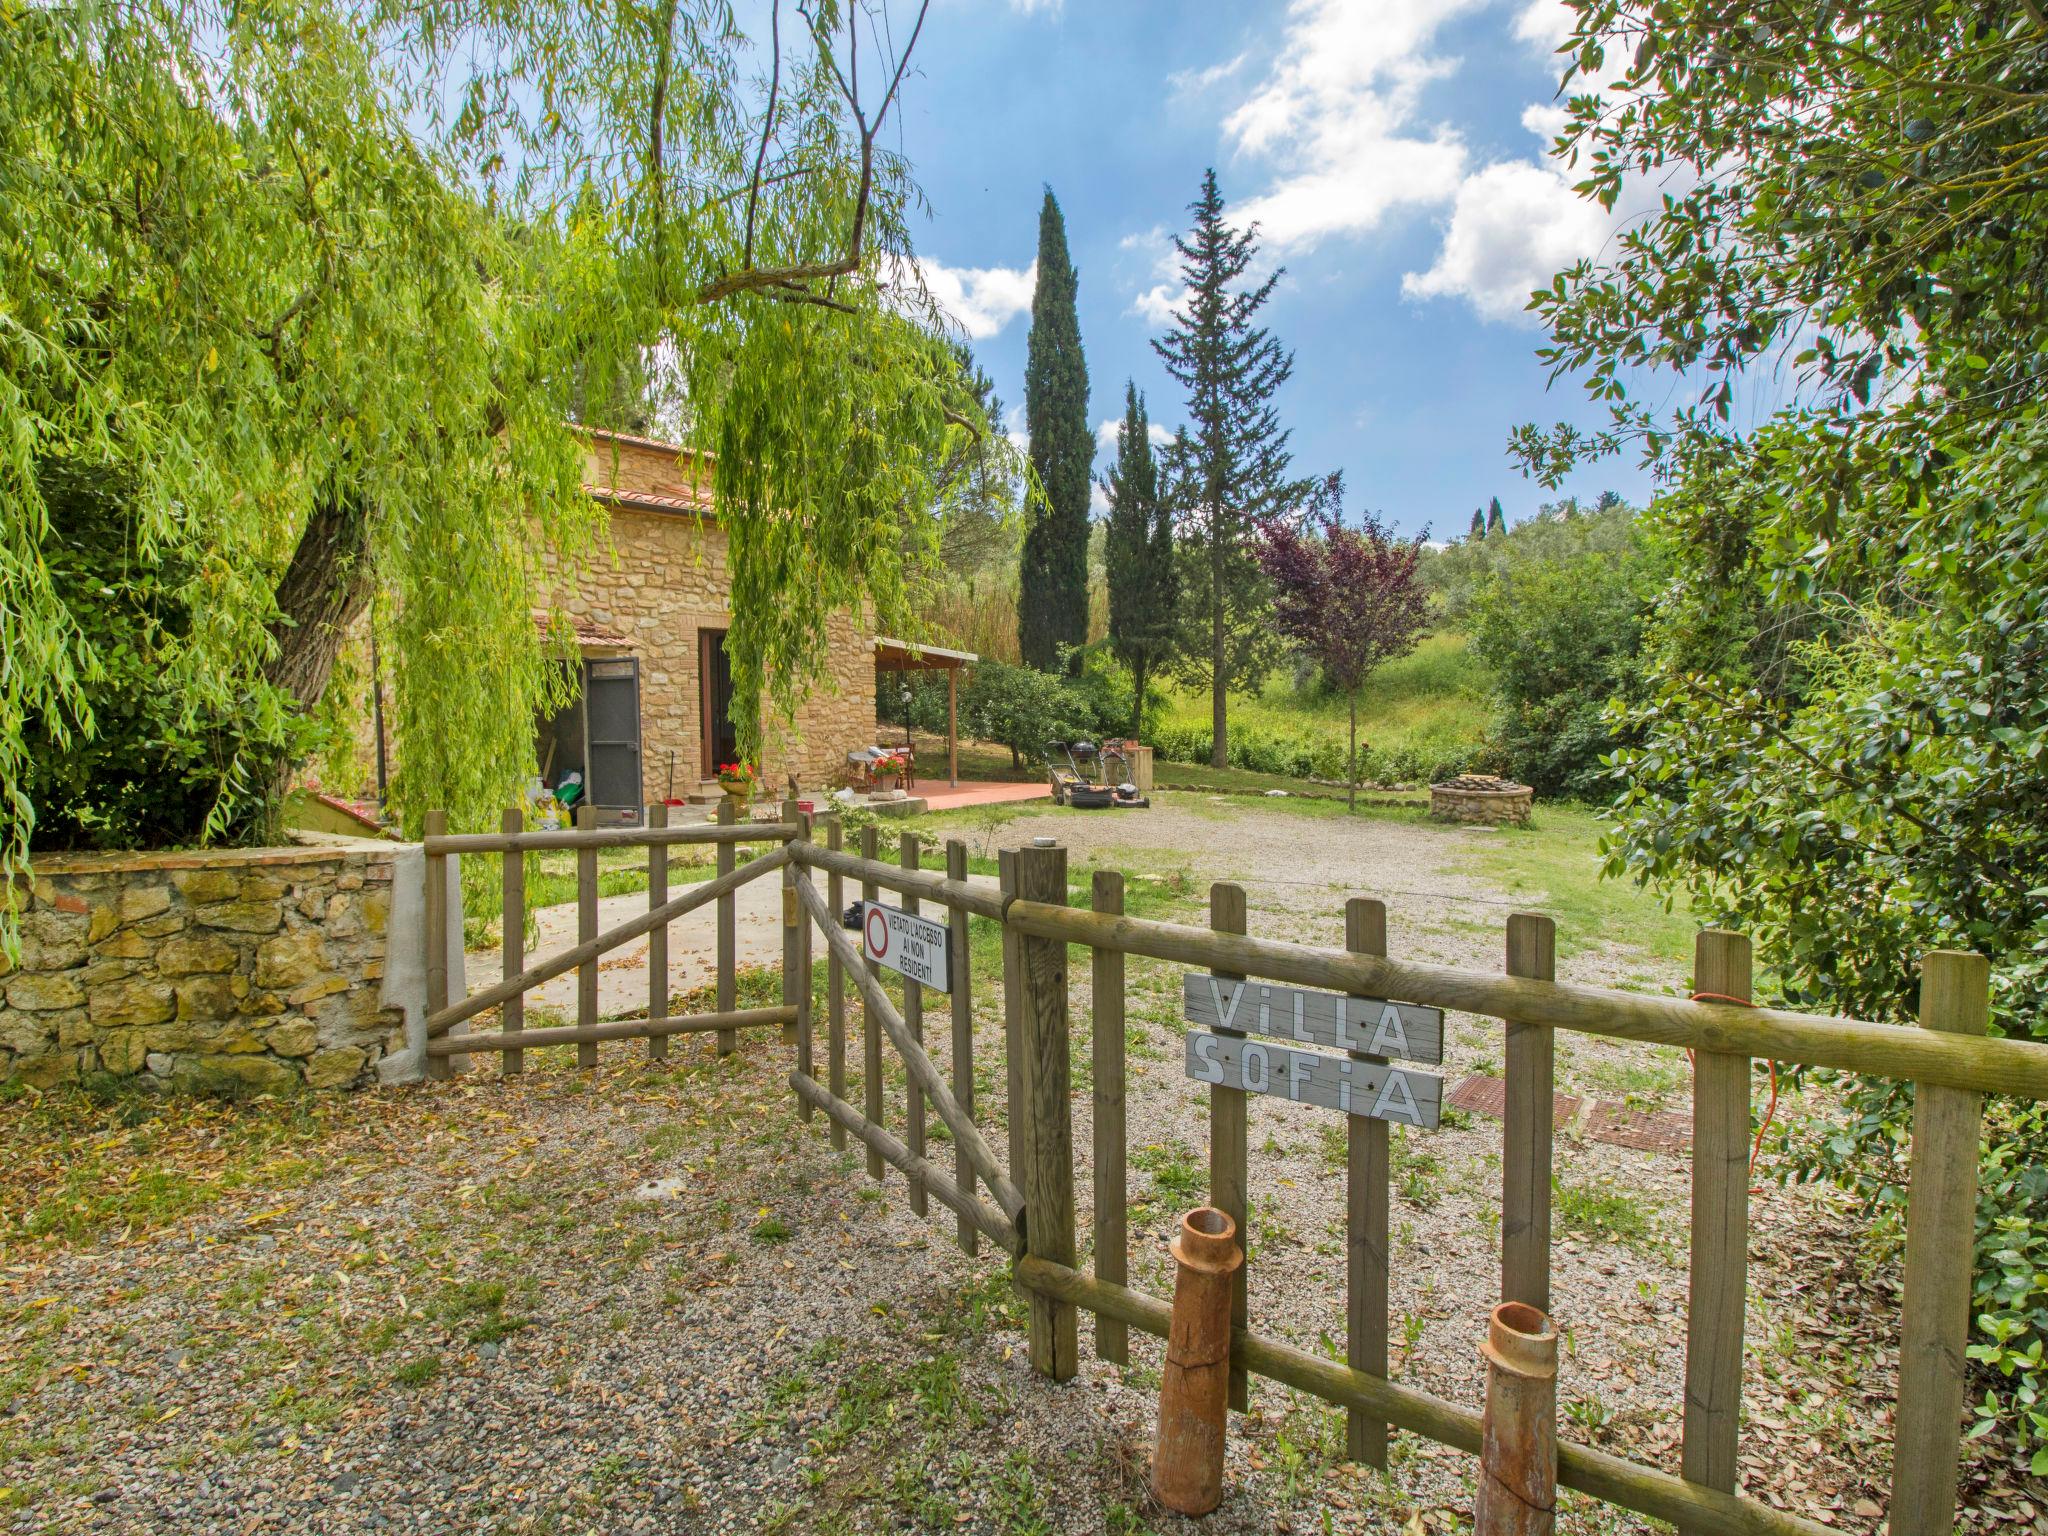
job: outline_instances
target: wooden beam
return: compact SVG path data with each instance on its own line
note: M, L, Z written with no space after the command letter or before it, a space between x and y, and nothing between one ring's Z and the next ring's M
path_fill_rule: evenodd
M709 823L657 829L624 827L522 832L518 834L436 834L423 839L429 856L520 851L575 850L587 846L607 848L659 845L734 843L789 841L797 830L788 823L744 823L722 828Z
M837 845L798 844L795 856L806 866L853 878L902 894L964 907L974 915L1000 921L1004 915L1003 899L999 890L968 881L964 875L958 880L926 871L909 871L893 865L874 863L838 850Z
M863 947L858 964L863 974L861 990L863 1001L863 1088L864 1112L868 1120L879 1127L885 1122L883 1063L880 1022L870 998L879 991L879 966L866 958ZM872 823L860 828L860 848L863 862L871 867L877 864L878 830ZM884 1175L885 1161L870 1143L867 1164L870 1177L879 1181ZM861 898L864 902L878 900L878 888L870 876L861 885Z
M501 977L507 981L517 976L524 967L525 915L525 866L523 853L509 852L502 855L501 948ZM524 994L520 993L507 998L501 1006L500 1019L502 1032L516 1034L524 1028ZM501 832L516 836L523 828L523 814L519 808L508 808L501 813ZM501 1074L509 1076L523 1072L523 1053L512 1048L501 1055Z
M1375 996L1611 1037L1740 1054L2040 1100L2048 1099L2048 1045L1893 1026L1840 1017L1658 997L1572 983L1544 982L1417 962L1352 955L1291 942L1217 934L1201 928L1020 901L1008 908L1007 925L1019 932L1107 947L1220 972L1233 971L1308 987Z
M1250 1245L1248 1234L1248 1095L1243 1089L1218 1084L1210 1088L1210 1204L1231 1217L1247 1260L1235 1272L1232 1290L1232 1327L1241 1330L1248 1325L1248 1280ZM1247 927L1247 901L1242 886L1220 881L1212 885L1210 895L1211 929L1218 934L1243 935ZM1228 1385L1229 1406L1242 1413L1249 1408L1248 1378L1241 1364L1233 1362ZM1241 972L1218 970L1214 974L1227 978L1242 976ZM1227 1036L1238 1032L1218 1030Z
M827 930L827 985L828 1085L831 1095L843 1100L847 1091L846 1054L845 968L841 958L841 948L830 943L830 929L837 923L844 906L844 889L842 875L836 870L829 874L827 885L829 916L821 925ZM844 833L841 818L833 814L826 823L827 851L838 853ZM847 1130L836 1120L829 1131L834 1150L845 1150ZM796 889L800 903L805 889L816 889L807 879ZM798 846L796 852L817 852Z
M906 1143L910 1153L922 1162L926 1152L925 1106L921 1090L913 1078L906 1089ZM913 1039L923 1045L923 986L906 975L902 981L904 1022ZM918 833L906 831L899 835L899 858L906 869L916 870L921 857L921 846ZM928 1201L924 1184L913 1178L910 1188L910 1203L913 1213L921 1217L928 1215ZM915 913L919 910L918 899L913 895L905 898L905 910Z
M956 902L948 905L948 924L953 953L953 985L951 993L951 1064L954 1093L964 1113L971 1118L976 1107L973 1062L972 960L970 918L967 909ZM967 850L964 841L950 838L945 846L948 882L965 886L967 870ZM965 1148L955 1143L955 1178L960 1189L971 1195L975 1189L975 1175ZM978 1249L978 1229L963 1215L956 1235L963 1251L973 1255Z
M1555 1077L1553 1028L1510 1016L1506 1021L1501 1227L1501 1297L1549 1312ZM1507 920L1505 964L1508 975L1548 982L1554 978L1555 925L1551 919L1537 914L1515 913Z
M512 1043L528 1049L557 1044L594 1045L598 1042L711 1032L766 1025L786 1025L794 1021L795 1010L783 1005L700 1015L615 1021L586 1026L568 1026L526 1030L518 1034L474 1034L452 1035L428 1042L429 1057L451 1057L483 1051L502 1050Z
M1029 1218L1023 1235L1029 1253L1071 1268L1076 1249L1071 1100L1071 1051L1068 990L1068 950L1065 942L1030 938L1019 945L1018 968L1022 988L1020 1038L1025 1055L1026 1109L1031 1125L1029 1157L1023 1175ZM1070 1380L1078 1371L1077 1311L1072 1305L1035 1294L1030 1305L1029 1354L1034 1369L1056 1381ZM1064 847L1031 845L1016 850L1016 876L1019 895L1034 901L1064 903L1067 895L1067 856Z
M1093 1167L1093 1266L1096 1277L1120 1285L1128 1280L1125 963L1121 952L1099 949L1091 951L1091 1036ZM1097 1318L1094 1331L1097 1357L1121 1365L1129 1364L1127 1329L1119 1320ZM1113 914L1123 912L1124 876L1117 871L1099 870L1092 875L1092 910Z
M665 923L650 931L647 966L648 982L648 1014L650 1018L666 1014L669 1004L668 928ZM668 901L668 849L665 845L648 844L648 909L657 910ZM658 832L667 827L669 808L665 802L654 802L647 807L647 827ZM664 1060L668 1053L667 1035L655 1035L648 1038L649 1060Z
M718 1012L732 1011L736 1000L736 898L729 890L718 898L715 909L715 1005ZM730 875L736 867L734 845L728 841L717 844L716 872L719 877ZM732 797L721 795L716 818L721 829L735 824L736 812ZM737 1046L737 1035L729 1031L718 1035L716 1049L718 1055L730 1055Z
M590 947L598 937L597 846L587 840L576 849L578 948ZM579 1030L589 1032L598 1024L598 956L593 950L577 967L577 1018ZM577 1048L577 1066L587 1070L599 1064L595 1036L582 1039ZM595 832L595 807L586 802L578 807L575 815L579 831Z
M1389 1241L1392 1126L1377 1117L1347 1115L1346 1244L1346 1359L1351 1368L1383 1379L1388 1375ZM1381 902L1361 897L1348 900L1345 911L1346 948L1352 952L1381 956L1387 953L1386 910ZM1346 1454L1348 1459L1387 1470L1388 1432L1386 1421L1354 1410L1346 1415ZM1385 1059L1357 1053L1356 1060L1381 1063Z

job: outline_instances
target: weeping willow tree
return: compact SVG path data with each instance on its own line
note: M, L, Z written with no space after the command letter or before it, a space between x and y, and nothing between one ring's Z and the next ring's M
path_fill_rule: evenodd
M761 701L785 718L817 672L829 613L856 605L903 633L918 565L935 548L933 467L960 460L946 445L988 431L913 260L904 223L917 189L882 139L925 19L866 4L772 5L761 38L742 35L723 0L259 0L32 6L0 0L0 348L1 890L27 868L31 844L118 838L120 819L40 793L51 765L82 761L118 713L103 701L123 677L150 691L133 746L108 765L142 794L175 779L193 824L159 829L173 841L252 836L296 756L344 635L375 590L388 596L402 765L392 790L411 823L431 803L475 824L530 772L532 715L559 677L528 607L544 559L573 568L604 539L569 418L589 380L620 377L657 345L674 366L696 446L711 450L733 567L735 716L751 738Z

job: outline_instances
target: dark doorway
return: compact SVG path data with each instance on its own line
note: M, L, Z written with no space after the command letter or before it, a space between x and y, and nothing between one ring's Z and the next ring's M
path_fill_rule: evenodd
M574 803L594 806L601 824L639 824L642 811L641 741L637 658L594 658L578 664L579 692L560 712L537 721L537 754L543 786L552 793L571 773L582 775L582 792Z
M702 757L702 779L714 778L720 766L738 761L737 732L731 720L733 693L730 663L725 650L726 630L699 630L700 705Z

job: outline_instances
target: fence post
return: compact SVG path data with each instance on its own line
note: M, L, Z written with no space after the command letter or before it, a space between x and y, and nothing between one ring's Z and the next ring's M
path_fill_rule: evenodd
M661 924L648 935L648 1016L650 1020L666 1017L669 1009L669 987L668 924ZM668 898L669 847L665 844L651 842L647 850L648 907L652 910L664 904ZM669 809L665 802L654 802L647 806L646 825L651 831L666 828L669 823ZM648 1059L659 1061L668 1057L669 1043L667 1035L651 1035L647 1042Z
M846 1063L845 979L837 948L827 943L828 1088L833 1098L845 1103L847 1089ZM838 922L844 906L844 878L835 871L829 874L827 882L828 906L833 921ZM840 817L835 814L827 821L827 849L837 851L842 848L843 828ZM836 1151L847 1147L847 1132L835 1118L830 1128L831 1143Z
M1250 1241L1248 1219L1248 1128L1247 1095L1245 1090L1217 1085L1210 1088L1210 1159L1211 1205L1227 1214L1235 1225L1247 1260L1237 1268L1233 1283L1232 1322L1234 1333L1241 1333L1248 1327L1248 1280ZM1242 886L1220 882L1211 886L1211 930L1243 936L1247 931L1247 900ZM1229 1381L1229 1405L1241 1413L1249 1407L1248 1379L1241 1365L1233 1358ZM1216 971L1216 975L1242 980L1240 973ZM1232 1036L1241 1032L1218 1031Z
M1735 1492L1746 1306L1751 1059L1745 1055L1701 1050L1695 1053L1687 1350L1681 1470L1687 1480L1724 1492ZM1746 936L1709 928L1696 936L1694 991L1713 1000L1751 1000L1753 955Z
M1915 1085L1890 1521L1891 1536L1946 1536L1954 1528L1972 1275L1982 1101L1980 1092L1923 1083ZM1923 960L1920 1025L1933 1030L1981 1037L1988 1029L1989 964L1985 957L1969 952L1937 951Z
M1031 1125L1024 1183L1027 1250L1032 1256L1071 1268L1076 1258L1067 951L1064 941L1026 937L1018 942L1017 966L1022 987L1020 1023L1026 1060L1027 1112ZM1057 1381L1069 1380L1078 1370L1077 1307L1033 1293L1030 1300L1030 1359L1035 1370ZM1018 849L1015 863L1018 898L1064 907L1067 902L1065 848L1034 846Z
M1120 1285L1127 1282L1127 1150L1125 1088L1125 963L1122 951L1098 947L1091 951L1094 1273L1098 1279ZM1097 1357L1121 1365L1128 1365L1128 1325L1097 1314L1094 1327ZM1124 876L1115 870L1097 870L1092 877L1092 910L1105 915L1121 915L1124 907Z
M864 1115L871 1125L883 1126L885 1114L882 1037L879 1020L863 1002L863 1024ZM871 823L860 829L860 857L871 863L878 860L878 831ZM868 1174L873 1180L882 1181L887 1164L876 1147L868 1146L866 1152ZM860 898L865 902L878 901L880 888L871 880L863 879ZM863 961L869 976L879 977L881 968L872 961Z
M598 850L594 844L584 843L577 850L578 942L587 944L598 934ZM599 964L594 958L578 966L578 1027L587 1029L595 1027L598 1018ZM579 1068L595 1068L598 1060L598 1046L593 1040L577 1045L577 1064ZM576 826L579 831L590 832L596 829L595 807L585 803L576 810Z
M1551 1177L1554 1124L1554 1031L1548 1026L1521 1023L1506 1021L1502 1223L1501 1227L1502 1299L1549 1312ZM1547 981L1555 980L1555 924L1548 916L1517 912L1507 920L1506 970L1509 975Z
M954 968L951 1002L951 1053L954 1096L964 1113L971 1117L975 1108L975 1087L973 1065L973 1020L971 994L972 961L969 915L964 907L956 903L949 905L949 928ZM946 845L946 872L948 880L963 883L968 879L967 849L963 840L949 839ZM963 1145L955 1138L955 1178L960 1189L971 1198L976 1193L975 1172ZM979 1231L964 1214L958 1216L957 1239L962 1249L970 1255L978 1253Z
M795 1010L795 1023L788 1032L796 1047L798 1069L806 1078L814 1076L814 1051L811 1010L812 976L810 958L810 926L797 899L796 880L809 878L808 870L794 861L784 866L782 881L783 925L783 1004ZM781 819L796 829L795 842L809 842L810 819L793 797L782 802ZM814 1113L810 1101L799 1096L799 1118L808 1122Z
M524 970L525 855L515 848L502 854L501 976L508 981ZM509 996L500 1007L502 1029L510 1034L524 1031L524 993ZM501 1075L516 1075L523 1072L524 1052L516 1049L501 1053ZM509 835L518 835L523 827L523 812L516 807L501 812L501 831Z
M1021 1038L1021 983L1018 958L1020 941L1006 920L1001 924L1007 1133L1009 1168L1016 1171L1026 1167L1031 1131L1025 1111L1026 1064ZM1017 850L998 850L999 885L1005 911L1018 894Z
M907 1107L906 1145L915 1157L924 1158L926 1150L925 1096L913 1076L909 1078L906 1091ZM906 976L903 980L903 1020L911 1036L922 1046L924 1040L922 984ZM917 833L905 831L899 837L899 861L906 870L918 870L921 858L920 842ZM925 1183L914 1176L910 1181L909 1203L913 1212L920 1217L928 1215L928 1198ZM903 900L904 909L914 914L920 910L918 898L906 894Z
M1347 1361L1351 1368L1385 1379L1388 1369L1388 1304L1391 1159L1389 1122L1350 1114L1347 1119ZM1346 947L1351 952L1383 957L1387 954L1385 906L1380 901L1359 897L1348 900L1345 911ZM1384 1471L1387 1465L1388 1425L1354 1408L1346 1416L1346 1457ZM1354 1059L1371 1063L1385 1059L1353 1052Z
M718 1012L730 1012L736 1005L736 896L730 892L716 901L716 1007ZM719 842L716 853L716 874L722 876L733 873L737 865L736 845L730 842ZM736 819L733 796L722 795L718 804L717 821L720 826L732 826ZM720 1056L733 1053L737 1044L737 1030L719 1030L715 1049Z
M449 1003L448 944L447 855L430 853L424 860L424 901L426 1008L430 1016L446 1008ZM454 1058L429 1054L424 1061L428 1078L443 1080L453 1077ZM447 834L447 816L444 810L429 810L424 815L423 836L430 839Z

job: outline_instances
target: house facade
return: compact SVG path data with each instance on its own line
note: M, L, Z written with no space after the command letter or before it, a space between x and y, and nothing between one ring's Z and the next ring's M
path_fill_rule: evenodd
M538 725L538 757L546 785L579 768L601 822L629 821L647 801L713 793L716 768L738 755L730 718L731 680L722 643L732 624L727 536L715 517L709 463L688 449L619 433L590 431L585 486L610 512L610 549L597 551L576 581L535 594L536 620L548 625L566 620L576 639L584 685L574 706ZM849 613L831 619L825 665L789 730L768 733L761 778L771 794L793 774L807 792L844 781L847 753L875 739L875 636Z

